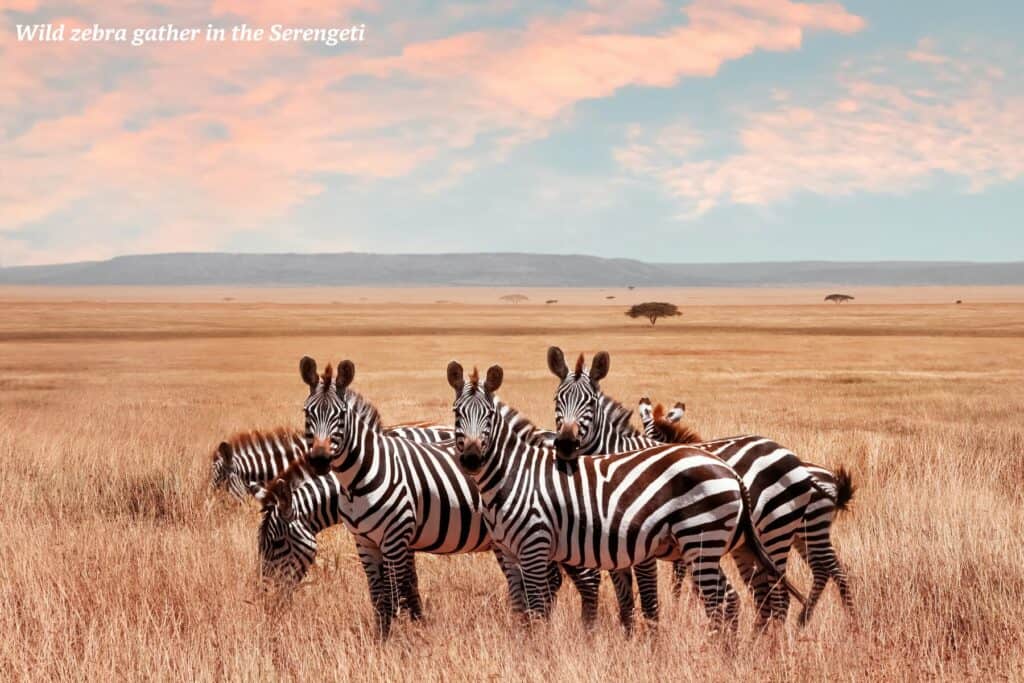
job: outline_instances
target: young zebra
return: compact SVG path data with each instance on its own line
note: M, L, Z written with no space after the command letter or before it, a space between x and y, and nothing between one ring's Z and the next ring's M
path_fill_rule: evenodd
M811 497L813 478L796 456L775 442L763 437L749 436L734 440L714 454L723 460L742 477L751 499L750 513L760 545L767 549L775 567L784 574L793 537L803 520ZM623 452L652 446L658 443L630 426L631 411L601 392L599 383L608 373L611 358L605 351L596 354L589 369L585 367L583 355L579 356L573 373L566 366L563 352L557 347L550 347L547 356L549 369L560 381L555 396L556 431L555 446L560 458L571 461L582 455ZM772 618L784 620L788 611L789 593L777 585L771 585L747 557L735 557L741 576L753 590L761 624ZM641 584L641 602L646 604L645 613L656 612L656 585L648 579L650 590L644 591ZM706 444L691 444L695 448L706 450ZM680 576L685 568L677 566L676 577Z
M245 499L250 492L249 483L266 484L282 474L291 464L304 458L307 452L306 441L301 431L279 427L272 430L256 430L238 433L220 443L211 456L211 488L227 490L232 496L240 500ZM411 440L420 443L437 443L454 439L453 428L424 421L398 424L385 429L386 434Z
M853 611L846 572L831 542L831 527L837 512L846 510L856 490L850 475L841 465L834 473L826 468L808 463L803 463L816 482L802 523L794 540L799 553L811 568L813 580L812 587L800 616L800 624L806 624L811 617L815 606L830 579L836 583L844 606L849 611ZM685 412L685 404L679 403L666 413L660 404L652 408L650 398L642 397L638 409L646 436L663 443L695 443L703 441L695 432L679 423ZM731 440L704 442L701 447L713 453L728 448ZM681 582L682 576L676 578Z
M386 638L402 597L415 615L420 608L411 553L415 551L443 554L467 553L492 549L492 541L481 515L481 500L475 485L453 464L452 445L419 444L381 433L378 411L360 395L348 389L356 372L351 360L340 363L336 380L329 364L320 377L314 360L305 356L300 363L300 372L310 391L304 406L309 463L315 473L323 475L333 471L343 491L348 510L342 518L358 544L366 575L378 578L369 583L380 635ZM500 565L509 582L513 608L525 607L529 597L524 590L542 590L549 600L558 566L546 565L543 586L526 585L517 578L516 568L499 554ZM586 607L595 602L599 576L567 567L567 572L580 591ZM591 621L597 614L584 613Z
M761 565L769 578L785 581L753 534L742 481L723 461L687 446L659 445L629 453L581 458L571 462L559 461L552 450L531 443L527 420L495 397L504 376L500 366L491 366L483 383L474 371L467 382L461 365L452 360L446 374L454 391L455 443L460 466L477 484L484 503L484 516L497 544L522 567L530 611L546 618L551 607L544 586L548 563L555 562L594 569L620 570L658 558L682 559L690 566L707 612L716 628L724 624L735 629L739 602L720 566L720 558L729 551L749 559L751 565Z

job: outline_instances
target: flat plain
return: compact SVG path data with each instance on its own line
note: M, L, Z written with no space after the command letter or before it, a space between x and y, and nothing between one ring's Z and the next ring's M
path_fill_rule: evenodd
M707 296L698 291L549 290L517 306L497 301L510 290L330 290L75 290L0 288L0 477L0 678L129 679L574 680L902 680L975 677L1020 679L1024 674L1024 302L1021 288L872 290L846 305L820 303L826 290L731 290ZM851 577L857 608L847 615L830 586L811 625L754 633L746 592L739 636L731 648L705 634L706 621L692 594L673 600L662 572L662 623L627 640L617 627L610 585L605 581L598 632L583 632L573 591L564 588L552 621L525 629L506 609L502 579L490 555L417 559L427 618L417 625L401 619L387 644L375 642L367 589L349 537L341 527L323 533L318 565L289 602L274 600L259 590L256 550L257 509L212 495L207 486L210 450L237 429L300 424L305 388L298 375L298 358L309 353L322 363L349 358L357 365L354 387L377 405L387 423L424 418L448 423L452 396L444 378L446 362L505 367L502 397L544 426L552 423L555 380L545 368L545 349L553 343L574 354L609 350L613 364L603 390L632 407L643 393L666 403L686 401L689 424L708 438L755 431L783 442L807 461L850 468L859 487L851 510L838 518L833 537ZM628 303L651 298L677 302L685 315L650 326L622 315ZM795 555L790 564L795 583L807 589L810 574Z

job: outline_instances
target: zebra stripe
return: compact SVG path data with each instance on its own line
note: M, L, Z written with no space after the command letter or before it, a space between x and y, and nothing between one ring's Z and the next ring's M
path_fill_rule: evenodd
M713 442L690 445L723 459L742 479L750 495L752 505L750 513L759 544L768 550L773 564L784 575L790 547L811 497L812 477L796 456L775 442L760 436L741 441ZM580 354L572 373L567 367L561 349L552 346L548 352L548 368L561 380L555 394L556 432L555 445L563 459L568 460L597 453L616 453L651 447L659 443L633 428L630 422L632 412L602 392L599 383L609 372L610 358L606 352L597 353L589 370ZM744 581L753 588L761 622L770 618L784 619L789 606L789 592L766 582L746 556L736 556L736 562ZM656 601L656 594L641 594L641 601ZM676 576L682 572L677 565Z
M594 569L619 570L663 558L684 560L691 569L708 614L716 627L725 624L735 629L739 601L721 568L720 558L731 549L750 556L751 564L763 563L767 574L778 575L754 537L741 480L723 461L687 446L659 445L632 452L561 462L551 450L530 443L526 420L494 396L504 377L500 366L491 366L483 383L474 373L467 382L461 365L454 361L448 365L448 381L455 391L456 452L461 466L478 485L484 504L484 516L497 545L522 566L530 611L545 618L551 608L543 589L547 563L554 561Z
M836 583L843 603L848 610L852 610L852 600L849 591L847 575L831 541L831 529L837 510L844 510L853 496L854 488L850 475L841 466L835 474L826 468L808 463L803 464L814 480L810 501L804 511L803 519L796 531L793 541L799 553L811 568L813 583L800 617L801 624L807 624L822 592L830 579ZM647 397L640 399L638 411L647 436L660 442L694 443L686 439L688 434L697 435L677 425L686 408L680 402L659 420L660 406L653 408ZM755 435L713 442L703 442L697 437L697 445L726 459L730 458L729 449L741 450L744 439L761 439ZM677 571L674 576L674 590L682 582L682 575ZM735 467L740 472L742 463Z
M412 556L413 551L447 554L475 552L491 549L493 544L482 516L481 498L474 484L454 465L451 445L420 444L381 433L378 411L360 395L348 389L356 371L350 360L339 364L337 380L332 378L331 365L318 377L314 360L304 357L299 369L310 390L304 407L310 466L318 474L333 473L345 495L346 514L342 519L360 547L360 558L370 580L371 597L381 637L387 637L401 598L411 605L420 605ZM499 555L499 562L508 582L513 608L526 609L526 589L515 566ZM570 570L569 575L583 594L596 593L597 576ZM545 565L543 591L550 598L560 580L557 567Z
M249 483L267 484L281 475L293 463L303 459L308 451L302 431L281 427L271 430L254 430L247 432L240 432L221 442L211 455L211 488L227 490L234 497L241 500L246 498L250 492ZM398 424L384 429L385 434L421 443L437 443L454 439L454 428L425 421Z

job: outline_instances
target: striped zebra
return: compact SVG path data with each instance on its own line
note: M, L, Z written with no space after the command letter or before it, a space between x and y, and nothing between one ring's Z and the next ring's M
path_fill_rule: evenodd
M804 519L814 485L812 476L795 455L775 442L760 436L750 436L730 441L712 454L724 461L741 476L751 498L750 513L759 542L769 553L774 567L784 574L788 556L795 534ZM587 368L582 354L578 357L574 370L570 373L561 348L550 346L547 356L549 369L560 381L555 395L556 437L554 442L560 458L572 462L581 455L624 452L653 446L659 443L633 428L630 423L632 412L602 392L598 383L608 375L610 358L606 351L595 354L591 368ZM771 618L785 620L789 604L789 592L767 581L748 557L734 557L744 582L751 586L758 608L758 622L761 626ZM656 589L644 592L641 587L641 602L649 604L644 613L656 610ZM713 447L704 442L691 446L706 451ZM685 569L676 565L675 573L677 582Z
M722 460L683 445L659 445L631 452L560 461L552 450L532 443L527 420L494 396L504 380L501 366L492 366L482 383L475 369L467 382L461 365L453 360L447 368L448 383L454 390L455 448L461 468L477 483L484 505L484 516L497 545L521 566L531 613L546 618L551 607L544 587L548 563L555 562L594 569L621 570L659 558L683 559L691 569L707 613L716 629L724 625L736 629L739 601L720 565L721 557L729 551L761 567L768 580L778 579L802 601L802 597L775 567L753 533L742 481Z
M298 460L266 486L253 482L249 484L250 491L261 506L262 517L258 532L258 547L261 577L268 583L289 592L301 582L316 559L318 548L317 537L320 532L337 524L352 524L353 502L345 493L335 473L320 476L315 474L306 460ZM515 587L510 592L513 609L518 612L525 612L525 601L518 569L495 549L495 555L510 587ZM414 621L422 616L420 599L410 601L408 594L397 595L397 609L409 611ZM368 571L367 566L376 567L371 563L362 563L371 591L388 590L380 571ZM562 582L561 571L554 564L549 573L549 591L556 594ZM418 583L414 558L409 565L411 593L418 596ZM356 543L362 560L363 553L357 536ZM592 589L596 603L596 581Z
M804 465L811 474L816 483L802 523L794 540L797 550L811 568L813 583L800 617L801 625L808 622L821 595L830 579L836 583L844 607L849 611L853 610L846 571L839 559L831 540L831 527L837 512L846 510L856 490L850 475L841 465L834 473L829 469L805 462ZM667 413L662 405L652 406L649 398L643 396L640 400L638 410L646 435L662 443L695 443L703 441L695 432L679 423L685 413L685 404L678 403ZM713 453L727 449L732 440L703 442L702 447Z
M239 500L245 499L250 492L249 483L267 484L282 474L291 464L304 458L307 452L306 442L302 431L283 427L270 430L255 430L237 433L219 444L211 455L211 488L225 490ZM422 443L435 443L448 441L454 438L453 428L426 421L402 423L384 429L386 434Z
M305 356L300 363L300 374L310 390L304 408L309 465L316 474L325 475L332 471L345 495L344 523L356 540L360 559L370 580L370 592L380 634L386 638L402 599L415 617L421 610L412 558L414 551L436 554L468 553L492 549L493 543L483 519L480 496L474 484L455 465L452 455L453 444L420 444L381 433L379 413L366 399L348 388L354 378L355 364L346 360L339 365L336 379L330 365L318 376L315 360ZM525 610L531 590L542 590L549 600L561 579L557 565L546 565L543 586L526 585L506 555L499 554L499 563L507 579L513 608ZM582 595L585 609L596 604L599 576L568 567L564 568ZM584 612L584 619L592 622L597 613ZM277 493L286 491L278 485Z

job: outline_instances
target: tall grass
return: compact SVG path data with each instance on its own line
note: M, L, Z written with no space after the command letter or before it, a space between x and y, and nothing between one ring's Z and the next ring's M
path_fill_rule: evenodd
M942 315L915 309L915 327L935 326L931 336L834 337L718 332L697 337L631 330L594 336L586 326L612 314L584 308L567 314L561 339L529 334L544 310L516 310L501 325L522 327L518 336L439 335L261 340L255 325L246 339L18 342L16 363L0 364L0 634L0 675L5 679L86 678L468 680L822 680L1021 677L1024 615L1024 424L1024 344L1005 336L966 340L944 336ZM604 585L598 632L583 633L576 595L564 588L552 621L524 630L506 608L503 581L491 555L418 559L428 618L422 623L399 622L386 645L375 642L366 584L348 536L341 528L323 533L317 568L288 602L259 591L255 555L256 510L211 496L206 487L208 451L233 429L297 423L304 389L294 367L301 353L357 361L356 386L380 407L386 420L446 419L450 404L443 363L455 356L467 364L501 362L506 366L505 399L543 422L549 422L554 381L544 370L543 353L548 343L560 343L567 351L609 349L614 364L605 389L629 402L649 391L658 401L686 400L693 424L708 437L752 430L772 436L811 461L850 468L859 487L853 510L837 521L834 540L850 571L856 611L847 616L829 588L810 626L753 633L748 598L735 648L705 635L706 622L694 596L672 599L663 575L663 620L629 640L617 628L610 586ZM148 306L146 325L171 328L184 313ZM444 309L451 330L473 323L474 310ZM996 324L1006 316L1005 305L992 320L979 305L970 324ZM743 311L700 314L724 328ZM808 587L810 573L793 557L794 581ZM402 314L425 326L430 307ZM59 312L71 327L81 314L69 305Z

